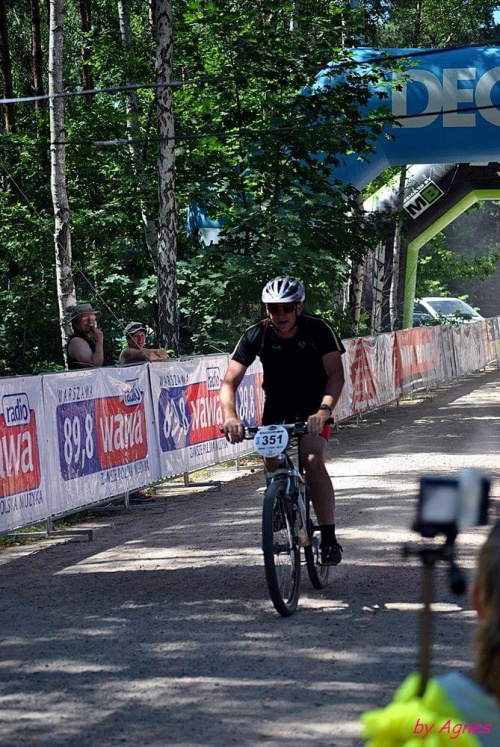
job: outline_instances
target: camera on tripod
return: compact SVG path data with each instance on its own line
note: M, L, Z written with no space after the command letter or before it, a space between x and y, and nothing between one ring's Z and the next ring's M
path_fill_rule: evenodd
M428 476L421 478L416 520L412 526L413 530L419 532L424 538L433 538L442 533L448 537L455 537L461 529L486 525L488 520L488 515L490 480L485 474L478 470L472 469L462 469L455 478L449 478Z
M420 649L420 682L418 695L422 696L426 689L430 668L431 644L431 605L433 593L433 569L437 562L444 561L448 566L450 588L454 594L462 594L467 590L464 576L454 559L454 544L460 530L487 524L489 503L490 479L481 471L473 469L463 469L453 478L428 476L421 477L416 519L412 526L413 530L420 533L424 538L432 539L441 534L445 536L444 544L434 543L414 548L407 545L403 549L404 556L417 555L421 559L423 572L422 589L422 598L423 604L421 622Z

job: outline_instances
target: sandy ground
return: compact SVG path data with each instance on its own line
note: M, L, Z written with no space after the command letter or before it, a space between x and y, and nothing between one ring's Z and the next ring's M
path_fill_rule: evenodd
M402 543L419 539L408 530L413 518L419 478L424 474L452 474L464 466L484 468L494 479L500 476L500 370L488 370L400 405L371 414L358 423L344 425L329 446L329 467L337 490L339 538L344 546L344 561L332 573L328 589L313 591L304 572L299 610L289 619L279 617L268 600L260 551L261 473L224 471L222 490L186 488L158 491L163 496L148 509L90 516L81 526L94 529L94 542L42 541L28 547L13 547L0 554L0 745L154 745L302 745L354 747L361 744L359 718L362 711L384 704L404 677L417 667L421 569L417 561L402 558ZM470 671L469 641L475 623L467 597L454 597L449 590L444 566L436 570L433 672L454 668ZM458 540L460 564L469 571L487 530L480 528L462 533ZM500 483L496 479L491 491L500 504Z

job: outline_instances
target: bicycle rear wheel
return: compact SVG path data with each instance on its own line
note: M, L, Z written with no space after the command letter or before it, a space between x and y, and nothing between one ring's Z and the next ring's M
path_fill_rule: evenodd
M298 537L294 535L294 526L296 526L296 510L290 500L285 494L283 482L276 480L271 483L266 491L264 499L262 521L262 537L264 560L267 584L270 597L277 612L283 616L290 616L296 609L300 593L300 549Z
M320 565L321 539L321 535L317 519L312 502L309 489L306 486L306 500L305 498L308 533L312 543L304 548L305 559L310 580L314 588L321 589L327 585L329 576L330 567Z

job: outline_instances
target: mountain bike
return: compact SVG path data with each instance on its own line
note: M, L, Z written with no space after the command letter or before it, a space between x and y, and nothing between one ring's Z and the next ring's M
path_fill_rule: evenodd
M307 433L307 422L293 424L246 427L244 431L244 439L254 439L256 451L263 457L280 457L278 470L266 473L267 486L264 498L262 520L262 544L267 584L270 597L277 612L283 616L290 616L296 610L300 594L301 564L301 549L302 547L310 580L314 588L321 589L327 585L330 567L320 565L321 537L301 459L300 448L300 438ZM287 448L290 438L296 438L298 449L298 470Z

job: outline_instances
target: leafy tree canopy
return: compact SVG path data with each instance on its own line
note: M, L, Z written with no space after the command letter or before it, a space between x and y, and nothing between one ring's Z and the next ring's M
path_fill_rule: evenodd
M391 70L389 62L370 70L354 66L346 49L353 41L400 46L410 43L411 27L417 17L421 20L421 43L460 43L491 30L491 2L442 3L438 14L435 3L383 2L347 3L340 0L305 0L299 3L271 0L243 4L234 0L174 0L174 79L185 84L174 88L177 172L176 196L179 219L178 281L182 352L186 354L230 350L243 326L260 315L260 289L270 276L285 272L297 274L308 286L308 307L341 324L341 334L351 332L340 302L340 291L353 266L380 237L380 228L360 216L357 193L342 189L331 177L338 158L347 152L367 156L382 127L375 117L366 119L363 110L371 87ZM66 98L67 172L75 277L80 301L90 301L101 308L107 364L117 360L124 325L133 318L156 327L156 277L144 236L140 202L154 219L157 212L155 89L138 88L136 142L142 157L142 189L126 142L128 115L124 91ZM47 105L17 104L15 132L0 134L0 194L0 365L3 373L35 372L62 365L54 275L53 218L49 181L50 155ZM80 0L65 0L65 90L82 88L82 53L85 48L94 88L111 88L131 82L153 85L155 42L146 1L124 0L130 20L129 45L124 49L116 0L93 1L91 31L82 31ZM30 1L6 2L15 96L33 95ZM184 233L183 221L192 200L206 207L212 218L225 217L219 245L206 247ZM336 88L303 95L330 61L339 66ZM47 90L48 17L46 3L40 3L44 86Z

